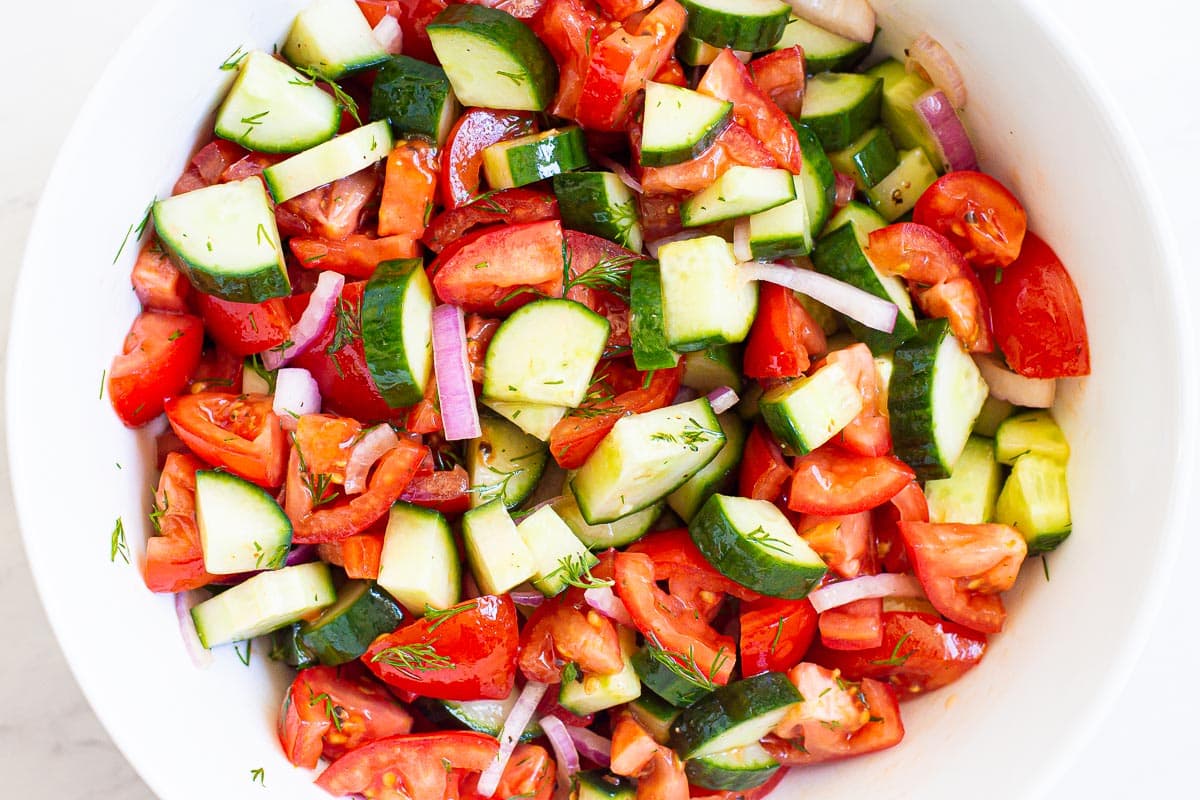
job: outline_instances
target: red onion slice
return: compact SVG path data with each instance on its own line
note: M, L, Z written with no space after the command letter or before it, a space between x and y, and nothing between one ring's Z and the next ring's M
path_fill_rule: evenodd
M651 257L655 259L659 259L659 250L664 245L680 241L686 241L711 235L709 232L697 229L682 231L676 234L647 243L646 248Z
M295 547L288 555L285 562L286 566L294 566L312 562L318 559L318 552L316 544L303 544Z
M268 370L278 369L296 356L306 352L325 329L336 308L345 280L341 274L330 271L323 271L320 275L308 305L298 321L292 327L289 334L290 345L283 349L272 349L261 353L264 365Z
M989 354L974 356L975 361L989 389L990 394L998 399L1023 407L1034 408L1049 408L1053 406L1056 393L1056 380L1031 378L1019 375L1003 365L997 357Z
M600 614L613 621L631 628L635 627L633 620L623 602L618 598L610 587L600 587L585 590L584 594L585 602Z
M898 309L896 305L851 285L812 270L775 264L752 263L743 265L743 274L746 279L771 282L792 289L832 308L870 328L889 333L894 330Z
M914 102L914 108L937 143L940 153L949 171L968 170L975 170L978 165L977 155L964 125L945 94L941 90L935 89L924 94Z
M551 746L558 764L559 785L569 785L571 776L578 772L580 768L579 755L574 742L564 723L559 718L547 715L541 718L539 722Z
M686 386L681 386L673 398L671 405L677 405L683 403L689 402L697 398L699 394L697 390Z
M718 414L722 414L730 410L739 402L739 398L737 394L732 388L723 386L716 389L709 393L707 397L714 413Z
M868 0L788 0L796 15L818 26L841 36L860 42L870 42L874 38L876 26L876 15Z
M471 376L471 369L468 358L464 314L462 308L452 305L440 305L433 311L433 334L434 366L446 441L455 441L477 438L482 434Z
M924 593L918 580L911 575L883 573L878 575L866 576L830 584L809 594L808 598L818 614L859 600L889 597L924 597Z
M965 108L967 101L967 89L957 65L946 49L936 40L924 33L915 40L907 50L906 69L919 74L945 93L954 108L960 109Z
M389 15L384 15L373 29L373 34L382 47L391 55L399 55L403 48L403 31L396 18Z
M835 172L835 207L840 209L853 201L856 188L855 182L852 176L839 172Z
M358 494L366 490L370 469L382 456L398 445L398 438L390 425L380 424L363 433L350 452L345 473L344 490L346 494Z
M595 157L597 164L604 167L614 173L622 183L635 193L640 195L644 193L644 189L641 183L631 175L631 173L622 165L609 157L603 156Z
M298 417L308 414L318 414L321 410L322 400L317 382L307 370L298 368L282 368L277 373L275 394L273 400L273 410L279 418L282 426L286 430L296 430Z
M754 261L753 252L750 243L750 224L748 218L743 218L736 223L733 230L733 245L734 255L737 260L741 262L745 262Z
M513 591L508 594L515 605L531 608L535 608L543 604L546 598L542 593L535 591Z
M196 668L205 669L213 663L213 657L211 651L205 648L200 641L191 613L191 608L208 599L212 596L209 592L201 589L176 594L174 600L175 609L185 649Z
M588 729L575 726L566 726L567 731L576 747L580 756L587 759L601 767L607 768L611 762L611 741Z
M547 684L530 681L523 688L505 722L499 738L500 748L495 759L480 775L476 791L484 797L491 797L497 789L505 767L528 723L532 718L538 705L548 688Z

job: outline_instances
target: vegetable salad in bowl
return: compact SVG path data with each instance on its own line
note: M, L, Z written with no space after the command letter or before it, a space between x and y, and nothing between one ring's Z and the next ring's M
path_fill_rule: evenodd
M765 798L789 770L889 749L903 740L902 701L949 685L981 661L1007 621L1003 598L1028 558L1056 549L1071 532L1067 440L1053 417L1056 381L1091 371L1082 304L1066 267L1029 225L1020 199L980 167L962 119L969 91L947 50L923 34L898 61L872 52L876 18L868 3L803 0L505 0L463 4L429 0L317 0L298 14L282 46L235 50L219 68L237 74L203 143L168 197L149 208L131 280L143 307L105 378L120 420L135 429L166 416L143 577L151 591L174 594L185 642L201 667L218 647L259 645L297 671L281 702L277 735L286 757L332 795L377 798Z

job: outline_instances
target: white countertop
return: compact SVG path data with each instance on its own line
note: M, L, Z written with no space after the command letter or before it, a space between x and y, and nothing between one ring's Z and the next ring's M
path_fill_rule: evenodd
M31 580L12 513L7 461L0 464L0 635L6 646L0 662L0 779L5 797L107 800L134 800L152 797L98 723L71 676L48 627ZM0 335L6 341L12 286L40 188L80 103L131 25L152 5L152 0L21 2L9 0L0 14L0 47L8 64L0 113ZM1174 0L1144 0L1132 6L1112 0L1042 0L1066 21L1133 123L1167 203L1187 261L1192 260L1191 237L1199 221L1194 194L1200 180L1200 107L1193 80L1195 33L1200 17L1195 5ZM1172 579L1170 593L1133 678L1102 729L1062 780L1058 795L1071 798L1193 796L1200 695L1189 687L1200 668L1200 630L1194 612L1196 599L1185 573ZM1200 537L1190 538L1178 562L1187 568L1200 562ZM1046 680L1069 681L1073 669L1088 669L1090 653ZM974 798L988 798L986 775L965 790ZM1190 295L1200 302L1200 278L1193 278ZM102 203L104 187L89 187ZM153 98L146 98L146 114L153 114ZM1031 720L1031 724L1054 725L1054 720ZM1020 43L1014 43L1013 58L1020 58ZM1137 531L1130 531L1130 546L1136 546Z

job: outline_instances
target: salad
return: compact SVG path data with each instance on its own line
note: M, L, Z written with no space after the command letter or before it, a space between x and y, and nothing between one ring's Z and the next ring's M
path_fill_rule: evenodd
M968 90L948 51L924 34L896 61L871 52L877 20L866 0L478 0L317 0L298 14L281 48L235 50L220 67L231 77L208 142L192 157L170 197L152 203L131 279L142 307L105 381L114 410L128 427L156 426L159 469L143 576L150 591L174 594L185 640L200 665L218 648L269 636L271 656L298 670L281 706L277 735L287 757L331 794L386 798L748 799L766 797L789 769L874 753L903 741L902 702L951 684L980 662L1007 619L1002 598L1029 557L1055 550L1069 534L1068 443L1053 414L1056 380L1089 374L1088 340L1079 295L1061 260L1029 227L1020 200L980 168L961 116Z

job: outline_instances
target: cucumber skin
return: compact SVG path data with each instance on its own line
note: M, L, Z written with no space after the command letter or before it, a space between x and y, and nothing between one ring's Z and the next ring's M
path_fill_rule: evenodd
M719 791L742 791L752 789L762 785L768 781L779 771L780 767L778 763L771 767L748 768L743 770L736 770L725 768L710 762L709 758L689 759L684 768L690 784L704 788Z
M677 708L688 708L710 693L709 689L679 676L653 658L647 648L642 648L632 658L633 665L643 685L669 704Z
M936 355L940 345L947 336L953 336L945 319L920 321L915 338L894 352L894 369L889 388L889 413L895 456L913 468L918 481L936 480L949 477L949 472L942 463L934 435L932 386Z
M883 90L883 82L881 78L876 78L873 86L863 102L859 103L852 112L838 112L820 116L802 117L801 121L815 133L827 151L841 150L849 146L879 120L882 106Z
M604 770L593 770L585 772L581 772L576 775L577 789L577 800L634 800L636 796L636 784L629 778L612 775Z
M806 125L790 117L791 124L797 135L801 150L802 161L801 178L806 187L806 196L809 202L810 228L814 241L818 238L833 212L836 196L836 178L835 171L817 135ZM819 208L815 201L820 201Z
M623 201L610 197L604 184L607 173L589 172L561 173L552 179L553 190L557 198L564 227L602 237L636 252L642 251L642 238L636 202L629 191L629 197Z
M673 368L678 362L678 355L669 347L665 330L661 277L657 262L641 261L632 265L630 289L631 301L630 328L634 361L637 369L644 371Z
M306 646L300 639L299 631L302 623L295 623L277 630L271 634L272 647L269 656L272 660L283 662L296 669L305 669L311 667L318 666L321 662Z
M543 140L533 148L510 148L503 154L513 182L513 188L524 186L561 174L585 167L589 164L585 139L581 127L570 127L559 130L559 135Z
M387 120L396 138L417 137L437 143L439 124L447 94L452 90L444 69L400 54L391 58L379 68L372 90L370 101L370 117L372 121Z
M300 625L299 640L323 665L336 666L355 660L365 653L371 643L377 636L396 630L404 619L404 614L399 605L373 583L367 590L340 618L320 627L305 622Z
M640 152L640 164L645 167L663 167L687 162L699 156L709 149L733 122L732 106L731 102L727 111L721 119L698 140L689 146L682 146L664 150L649 150L642 148Z
M364 354L371 376L384 400L394 409L419 403L424 395L424 387L410 368L403 343L402 315L398 312L408 291L414 290L409 284L418 270L424 274L423 259L405 259L381 262L377 267L364 290L360 314ZM397 332L399 336L390 335Z
M683 713L672 728L670 745L682 758L687 759L711 739L761 714L803 701L801 695L783 672L768 672L720 687ZM736 721L729 725L730 717Z
M736 17L708 10L693 0L680 0L680 4L686 9L688 18L687 32L691 36L719 48L728 47L737 51L756 52L769 50L782 38L790 19L791 9L786 3L781 4L779 11L774 17L761 17L752 19L740 25Z

